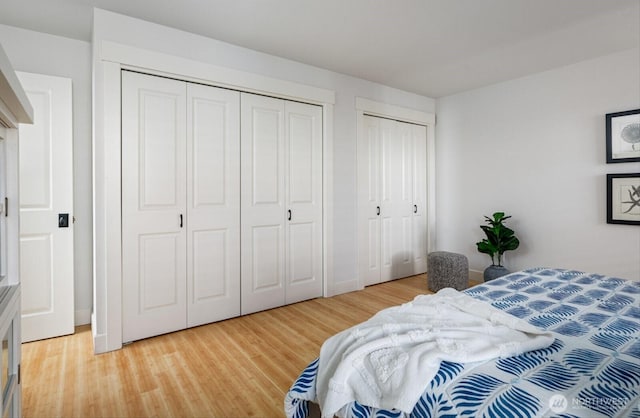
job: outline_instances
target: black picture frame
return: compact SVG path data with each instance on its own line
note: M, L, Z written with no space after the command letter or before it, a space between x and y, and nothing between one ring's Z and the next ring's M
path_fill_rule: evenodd
M640 108L631 110L606 114L606 163L640 162Z
M612 224L640 225L640 173L626 173L622 174L607 174L607 223Z

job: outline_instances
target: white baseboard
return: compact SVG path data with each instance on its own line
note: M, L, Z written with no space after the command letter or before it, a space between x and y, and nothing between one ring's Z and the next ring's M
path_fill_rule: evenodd
M96 327L95 312L90 315L91 319L91 325L94 347L94 354L100 354L109 351L107 344L107 338L106 334L96 334L97 326Z
M91 310L89 309L84 309L80 310L76 310L75 313L75 326L86 325L91 323Z
M361 290L361 289L358 285L358 279L354 279L348 281L334 282L331 288L329 296L333 296L354 291Z
M480 282L484 282L484 280L483 271L471 270L469 270L469 278L471 281Z

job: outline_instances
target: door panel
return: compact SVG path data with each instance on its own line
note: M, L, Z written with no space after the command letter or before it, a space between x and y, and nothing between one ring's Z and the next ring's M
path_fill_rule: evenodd
M179 159L185 156L180 141L184 141L184 135L177 130L184 128L183 116L180 111L184 110L183 99L181 95L168 94L161 92L140 90L139 99L140 113L139 138L139 168L140 196L139 201L141 210L154 209L161 207L171 207L175 208L179 205L178 200L178 193L184 190L180 183L184 176L179 170L185 168Z
M393 243L394 231L393 218L390 216L384 216L381 220L381 247L379 251L381 251L381 276L378 280L378 282L383 281L387 281L391 279L391 273L393 265Z
M51 128L52 119L51 99L51 92L32 90L27 92L34 109L38 113L33 125L29 126L25 125L21 126L20 134L26 135L27 139L20 142L19 146L21 153L20 166L21 170L25 175L20 177L20 209L51 210L53 205L51 198L51 188L53 181L52 173L53 165L52 147L53 135Z
M204 301L208 299L212 299L226 295L228 291L226 280L213 280L209 278L225 278L228 274L228 247L226 230L218 230L216 231L194 231L193 236L193 298L195 303Z
M186 84L182 82L124 71L122 75L122 178L126 180L122 183L123 312L123 341L131 341L185 328L187 321L186 298L186 183Z
M381 260L381 241L380 192L381 188L380 179L380 119L364 115L361 127L363 134L359 136L357 147L358 173L357 179L358 183L358 240L359 244L358 257L358 269L360 279L366 286L380 282Z
M279 261L283 258L281 241L282 233L282 225L263 225L254 227L251 241L253 258L253 272L251 286L251 290L253 294L272 291L277 292L279 297L283 299L284 295L283 288L283 277L282 265ZM283 300L277 303L284 304Z
M392 240L393 264L390 280L409 276L413 274L413 257L412 252L413 248L413 215L412 210L413 206L413 167L414 139L412 135L412 124L394 121L393 133L394 149L393 157L394 179L394 185L392 193L393 206L392 211L394 236Z
M179 290L182 284L178 279L180 275L177 263L181 256L183 249L179 247L180 243L179 234L174 233L170 234L139 234L139 246L140 268L139 272L140 290L139 313L142 314L169 306L175 306L178 302L178 296L183 293Z
M282 175L280 166L283 154L283 140L284 136L282 119L283 115L282 103L277 103L277 108L266 108L254 107L251 116L253 125L251 134L249 153L250 163L252 168L251 173L251 180L252 202L254 206L265 204L282 205L283 189Z
M29 260L23 259L20 266L21 276L30 278L22 282L22 292L30 295L22 305L22 311L23 315L35 315L51 313L54 309L53 300L53 296L55 292L55 284L52 272L52 238L51 234L47 234L35 235L21 236L21 250L35 258ZM38 260L38 262L33 262L33 260Z
M241 241L241 314L246 314L283 305L285 300L284 288L285 284L285 233L284 229L285 209L285 182L281 164L284 159L284 101L241 92Z
M300 104L287 103L287 111L286 115L288 124L287 153L289 163L288 178L288 189L289 203L294 204L313 204L317 187L314 180L318 168L316 163L314 166L314 157L317 152L317 148L313 149L314 142L319 140L313 137L315 132L317 137L317 131L314 131L314 123L320 123L314 119L314 115L308 115L300 114L300 110L304 111L305 109L297 109L298 113L292 112L292 106ZM310 107L312 111L316 109ZM320 115L315 115L318 119Z
M240 315L240 179L239 92L188 83L187 90L187 200L188 204L187 223L187 261L188 327L195 326Z
M20 254L22 293L22 341L25 342L74 333L74 309L73 180L72 91L71 79L26 73L17 74L34 109L34 125L20 125L19 134ZM65 228L58 228L58 216L61 212L69 215L69 225Z
M287 186L286 255L287 264L286 277L286 304L322 296L322 141L322 110L320 106L291 102L285 102L285 112L286 134L285 138L286 182Z
M313 267L317 264L314 260L314 243L313 239L315 226L313 222L290 224L288 230L287 243L289 250L289 282L293 285L301 285L317 279L314 273Z
M398 250L398 242L401 242L400 207L399 197L402 193L402 183L401 144L397 137L396 122L388 119L380 119L380 141L381 185L380 216L382 223L381 233L382 253L382 260L380 274L378 282L384 282L395 278L394 265Z

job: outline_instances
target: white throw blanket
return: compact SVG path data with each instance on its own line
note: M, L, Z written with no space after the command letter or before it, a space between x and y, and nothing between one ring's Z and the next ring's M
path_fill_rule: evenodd
M321 350L316 385L317 396L323 417L331 417L344 406L355 400L364 405L386 409L394 409L409 413L439 369L441 361L464 363L489 360L500 357L506 357L549 346L555 340L551 333L545 333L533 326L486 303L450 288L446 288L433 295L420 295L411 302L380 311L369 320L333 336L324 343Z

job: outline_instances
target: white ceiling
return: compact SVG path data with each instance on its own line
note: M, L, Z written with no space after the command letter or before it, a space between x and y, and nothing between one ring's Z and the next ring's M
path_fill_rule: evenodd
M0 23L87 41L91 37L92 8L96 7L195 33L278 56L432 97L439 97L557 67L626 49L640 47L640 0L0 0Z

